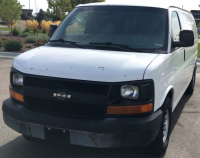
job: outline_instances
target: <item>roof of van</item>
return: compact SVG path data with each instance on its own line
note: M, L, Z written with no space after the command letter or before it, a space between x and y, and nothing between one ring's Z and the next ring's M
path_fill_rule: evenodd
M97 3L81 4L76 7L83 6L110 6L108 5L115 6L136 6L147 7L151 7L160 8L167 9L171 7L175 7L174 6L166 5L162 4L162 0L161 2L156 3L158 4L154 4L152 5L151 3L147 4L143 5L145 4L137 4L134 2L123 2L125 3L119 2L103 2ZM176 8L178 8L177 6ZM181 9L180 7L179 9Z

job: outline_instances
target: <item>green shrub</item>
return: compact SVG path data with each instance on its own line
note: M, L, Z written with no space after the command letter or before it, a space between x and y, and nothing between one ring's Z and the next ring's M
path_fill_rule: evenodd
M3 47L3 43L1 39L0 42L0 48Z
M40 39L38 40L39 39L35 40L34 46L40 47L38 46L44 46L46 44L41 40Z
M23 33L28 32L29 34L30 30L31 29L26 28L23 32Z
M19 29L14 28L12 32L12 35L15 36L19 36L20 32Z
M37 33L39 34L30 35L32 36L27 36L25 40L27 44L28 43L35 43L36 40L40 40L45 43L49 40L49 36L45 34Z
M4 43L4 47L5 51L20 51L23 47L23 42L22 41L14 40L8 40L8 41Z
M24 37L30 36L32 35L28 32L26 32L21 35Z

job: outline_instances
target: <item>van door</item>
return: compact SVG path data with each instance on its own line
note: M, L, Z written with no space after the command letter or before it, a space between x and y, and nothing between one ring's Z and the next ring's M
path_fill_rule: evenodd
M187 86L192 78L192 77L194 70L195 63L197 54L197 50L198 38L196 24L192 15L192 14L189 13L185 11L179 10L178 13L178 17L179 15L182 30L192 30L194 32L194 36L195 42L193 43L195 43L193 47L186 47L182 50L184 50L184 53L185 67L184 74L186 79L186 83L185 83Z
M172 46L172 51L174 54L173 53L174 58L175 72L174 71L176 81L175 86L175 97L174 95L175 101L179 100L182 96L186 87L186 83L187 79L185 73L186 64L185 59L185 52L184 48L173 48ZM172 40L175 41L180 41L180 35L181 27L178 15L176 11L173 11L171 15L171 21L172 27L171 25L172 31Z

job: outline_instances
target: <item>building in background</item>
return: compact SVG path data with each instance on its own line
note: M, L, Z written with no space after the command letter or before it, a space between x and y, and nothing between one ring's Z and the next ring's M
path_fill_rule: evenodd
M197 26L200 21L200 10L191 10L191 12L193 15L195 19L196 23Z
M30 20L32 16L33 10L31 9L22 9L22 13L21 18L23 20Z

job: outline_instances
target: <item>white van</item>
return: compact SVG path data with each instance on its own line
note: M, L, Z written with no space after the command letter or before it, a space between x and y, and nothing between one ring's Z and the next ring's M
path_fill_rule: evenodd
M78 5L63 21L58 28L53 25L50 33L52 36L46 45L29 51L20 55L13 60L10 76L10 98L3 102L3 114L5 123L14 130L22 134L28 140L36 140L40 139L90 147L106 148L129 147L143 147L151 144L159 155L164 153L168 145L171 128L172 113L185 92L192 94L195 86L195 80L198 38L197 34L197 30L194 19L191 13L180 8L174 7L137 6L133 5L101 3L93 3L95 4Z

